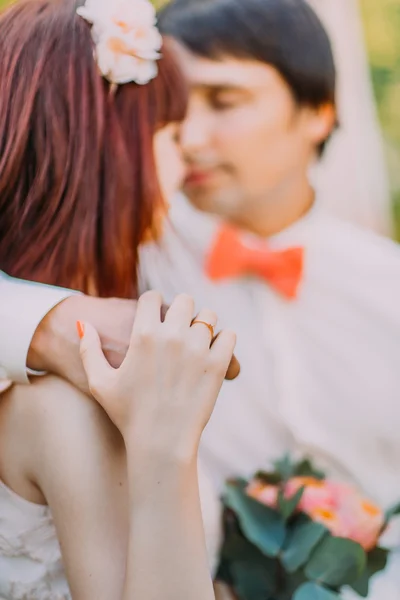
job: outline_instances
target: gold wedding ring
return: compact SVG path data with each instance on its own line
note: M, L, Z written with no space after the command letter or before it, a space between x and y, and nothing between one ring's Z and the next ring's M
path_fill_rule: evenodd
M195 325L196 324L201 324L207 327L211 335L211 340L213 340L215 336L214 329L214 328L211 324L201 320L195 319L194 319L191 324L191 326Z

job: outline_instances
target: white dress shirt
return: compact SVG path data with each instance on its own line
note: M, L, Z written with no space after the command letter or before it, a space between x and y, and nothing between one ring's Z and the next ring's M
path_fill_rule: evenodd
M290 301L280 296L263 281L250 277L216 283L209 281L203 270L204 259L219 225L218 219L194 210L181 195L172 204L171 221L161 245L146 245L141 252L142 287L162 290L167 303L178 293L186 292L194 296L199 307L209 307L219 313L219 326L233 328L238 333L237 354L243 368L238 380L224 384L216 409L204 434L201 455L219 488L229 476L249 476L289 451L296 456L310 455L329 476L352 482L385 508L400 499L400 247L393 242L326 215L318 204L299 222L269 240L270 247L277 249L303 245L305 249L305 272L298 299ZM385 588L374 588L373 600L400 600L400 567L392 590L393 577L384 579ZM393 531L395 545L400 544L400 537Z
M11 278L0 272L0 391L6 380L10 380L20 383L28 383L28 375L35 373L27 369L26 362L29 349L33 336L39 324L49 311L66 298L76 292L50 286L40 285Z

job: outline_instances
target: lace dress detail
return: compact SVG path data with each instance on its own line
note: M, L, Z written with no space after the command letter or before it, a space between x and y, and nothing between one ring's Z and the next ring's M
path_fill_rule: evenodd
M71 600L62 565L60 548L57 539L55 529L49 508L31 503L18 496L0 481L0 600Z

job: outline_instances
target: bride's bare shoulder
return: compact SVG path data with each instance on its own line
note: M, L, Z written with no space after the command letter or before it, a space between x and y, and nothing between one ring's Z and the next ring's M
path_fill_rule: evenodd
M60 423L66 430L70 424L76 429L81 422L87 426L88 422L103 423L112 430L112 425L102 409L94 399L84 394L64 380L55 376L51 376L32 378L31 385L14 385L0 396L0 432L6 422L8 430L12 429L14 434L21 430L25 430L26 435L30 432L39 430L42 434L47 431L56 430Z
M14 482L23 489L24 481L37 482L37 478L47 472L44 467L48 463L51 469L61 466L75 468L83 456L87 456L89 447L92 453L97 452L102 455L106 447L109 456L118 457L124 452L122 440L119 433L97 403L65 381L54 376L47 376L33 379L31 385L14 385L0 396L0 476Z
M25 408L24 414L35 415L39 408L42 409L49 403L54 404L54 402L61 404L68 399L69 401L82 402L85 397L82 393L67 382L56 376L50 375L42 377L33 377L29 385L14 384L7 389L0 396L0 408L1 412Z
M31 385L13 385L0 394L0 438L4 444L7 440L19 438L30 431L39 423L41 430L49 419L53 417L57 407L61 407L68 401L77 402L80 395L78 391L73 389L69 384L53 376L33 378ZM29 437L24 440L30 441Z

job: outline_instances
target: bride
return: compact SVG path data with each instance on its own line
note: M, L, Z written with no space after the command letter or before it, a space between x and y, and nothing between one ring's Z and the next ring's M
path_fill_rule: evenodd
M227 330L215 337L216 314L203 309L193 321L194 302L187 296L179 296L161 320L161 297L153 291L140 298L129 351L120 369L112 369L102 354L97 333L89 323L78 323L83 362L95 401L56 377L37 378L30 386L14 386L0 396L0 600L127 600L209 600L214 597L210 573L216 566L219 529L219 504L204 474L200 474L200 499L198 490L197 451L201 433L208 420L233 353L235 336ZM139 244L156 236L166 209L163 200L179 182L181 165L176 145L177 124L184 116L186 98L184 82L156 28L154 10L147 0L90 1L77 9L74 0L22 0L0 16L0 268L15 276L70 287L98 296L135 297L137 290L137 254ZM168 170L163 165L164 153L170 154ZM210 552L207 558L204 530Z

